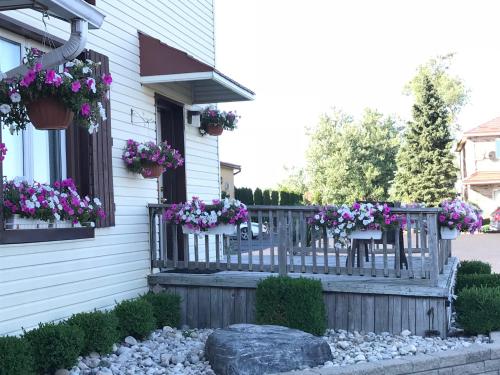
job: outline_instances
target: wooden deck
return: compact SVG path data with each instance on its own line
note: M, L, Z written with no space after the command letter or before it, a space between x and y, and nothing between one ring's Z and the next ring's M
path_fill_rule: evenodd
M291 277L307 277L321 280L330 328L351 330L399 333L405 329L422 336L428 330L438 330L442 338L446 336L451 313L450 302L458 260L451 256L451 240L440 240L438 234L436 209L399 209L398 214L406 216L406 222L412 224L400 229L396 228L390 240L389 233L384 233L383 240L353 242L346 248L337 248L325 231L318 231L307 224L307 217L314 213L314 207L250 207L251 220L258 223L259 229L256 238L241 239L241 227L237 231L237 236L207 235L200 236L184 234L177 228L162 221L163 206L150 206L152 274L148 277L151 288L169 290L182 296L182 323L194 327L222 327L235 323L251 323L255 321L255 294L258 281L274 275L287 275Z

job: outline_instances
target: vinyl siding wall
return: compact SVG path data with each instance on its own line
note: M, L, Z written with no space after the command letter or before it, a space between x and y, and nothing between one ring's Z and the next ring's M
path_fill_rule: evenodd
M29 329L41 322L62 319L80 311L112 307L116 301L134 297L147 290L147 276L149 272L148 229L147 204L157 202L158 188L156 180L145 180L139 175L129 173L122 164L121 153L126 140L132 138L141 141L156 140L154 95L155 91L181 103L190 104L190 95L181 85L177 91L142 87L139 82L139 47L137 31L142 31L188 53L212 66L215 62L213 0L195 0L187 2L180 0L128 1L98 0L97 5L107 16L101 30L91 30L87 47L108 56L113 80L111 95L113 150L113 170L116 210L116 227L96 229L96 239L17 245L0 245L0 334L18 334L22 327ZM218 147L217 137L200 137L197 128L187 126L185 130L187 189L188 197L195 195L207 200L218 197L220 193ZM44 30L40 13L29 10L5 12L10 16ZM48 22L47 32L65 39L69 33L69 24L52 18ZM13 35L2 30L0 25L0 36L8 37ZM134 116L132 125L130 109L141 116ZM29 46L31 41L18 38ZM143 124L143 119L151 121Z

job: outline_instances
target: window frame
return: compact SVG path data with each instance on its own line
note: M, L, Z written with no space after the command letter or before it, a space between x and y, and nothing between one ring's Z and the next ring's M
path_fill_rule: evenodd
M3 210L3 202L4 198L3 183L0 184L0 244L20 244L83 239L95 238L95 232L94 227L66 228L27 229L5 229L5 220ZM9 32L5 33L0 28L0 38L8 42L19 45L21 48L20 58L24 57L22 46L31 46L31 43L27 43L28 39L22 37ZM67 146L66 137L61 137L59 160L63 178L67 173L66 157L67 155ZM23 147L33 139L32 135L32 131L28 130L26 140L23 134ZM30 168L23 159L23 175L25 174L25 170ZM3 164L0 162L0 175L3 181ZM0 144L2 141L2 133L0 130Z

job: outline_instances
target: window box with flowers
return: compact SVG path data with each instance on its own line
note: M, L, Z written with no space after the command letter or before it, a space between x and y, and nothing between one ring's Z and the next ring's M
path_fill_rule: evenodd
M482 224L482 218L478 211L469 204L457 198L452 200L444 200L440 205L442 212L438 215L438 219L440 227L440 231L441 239L451 240L457 238L460 232L466 232L473 233L481 230Z
M112 81L111 75L105 74L100 77L93 75L99 65L90 60L83 61L76 59L67 63L59 71L50 68L45 69L42 64L42 52L34 48L28 50L25 61L30 69L22 76L6 79L0 81L0 121L10 129L11 133L18 132L25 129L28 124L32 123L37 129L50 130L58 130L67 128L72 121L77 124L86 128L91 133L97 130L99 121L106 119L105 109L102 103Z
M221 135L224 130L228 130L233 131L236 127L237 124L240 117L236 113L232 111L226 112L213 107L207 107L201 112L200 119L201 124L200 129L201 136L208 134L213 136L217 136Z
M4 181L3 190L4 196L3 213L5 220L5 230L64 228L87 226L93 227L97 219L105 216L101 203L98 198L81 197L71 179L62 180L50 185L35 182L31 183L21 180Z
M141 173L144 178L158 178L165 170L178 168L183 165L184 161L178 150L172 148L167 142L162 142L158 144L151 142L140 143L131 139L128 139L122 157L128 170L135 173Z
M236 226L248 221L248 213L246 205L237 200L227 198L220 200L213 200L211 204L206 204L197 197L193 197L192 201L173 205L165 212L164 217L167 222L182 225L183 233L194 234L210 234L214 235L219 234L234 235L236 232Z

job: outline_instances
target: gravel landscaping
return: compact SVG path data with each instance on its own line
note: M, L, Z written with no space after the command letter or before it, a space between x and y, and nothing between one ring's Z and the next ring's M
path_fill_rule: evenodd
M214 373L205 358L204 348L205 342L213 330L209 329L179 330L164 326L163 330L157 330L152 333L148 340L138 342L133 337L127 337L122 345L115 347L114 353L103 356L93 353L87 357L79 359L79 364L68 372L60 370L56 375L121 375L200 374L213 375ZM358 363L370 362L403 357L423 353L432 353L468 347L473 344L488 344L490 339L486 336L481 336L466 338L449 338L444 340L440 338L425 338L414 336L408 331L403 331L400 335L348 332L341 330L328 330L324 338L329 343L333 356L333 361L325 363L325 367L345 366Z

